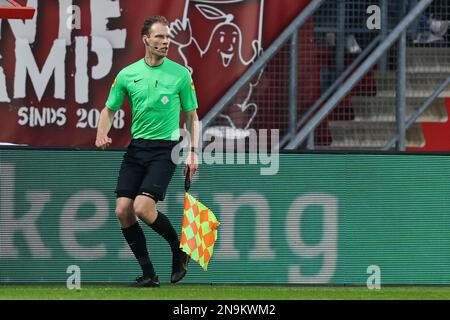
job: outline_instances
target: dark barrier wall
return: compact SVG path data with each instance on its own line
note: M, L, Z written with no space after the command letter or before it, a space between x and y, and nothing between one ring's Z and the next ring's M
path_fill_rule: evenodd
M449 194L450 157L434 155L282 154L279 159L279 169L276 175L261 175L261 169L270 165L201 165L199 176L193 183L191 193L212 209L221 224L213 258L206 273L192 261L185 283L298 283L365 284L375 270L379 270L382 284L450 284L450 198ZM141 273L125 242L114 214L116 176L123 152L0 149L0 282L67 281L67 268L73 264L81 268L81 282L129 282ZM143 226L153 261L162 282L169 282L171 257L168 245L147 226ZM160 210L169 215L176 228L180 232L183 210L183 178L180 166L171 184L166 201L160 204Z

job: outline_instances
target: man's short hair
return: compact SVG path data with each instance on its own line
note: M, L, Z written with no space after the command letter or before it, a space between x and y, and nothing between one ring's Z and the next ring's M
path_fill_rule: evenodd
M167 19L163 16L151 16L144 21L141 31L141 36L148 35L151 27L154 23L160 23L164 25L169 26L169 23Z

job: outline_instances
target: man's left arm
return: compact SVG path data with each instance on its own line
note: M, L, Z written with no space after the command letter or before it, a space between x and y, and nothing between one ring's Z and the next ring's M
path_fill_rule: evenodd
M186 126L190 136L190 149L186 160L185 173L186 174L188 168L189 170L189 179L192 181L193 176L198 169L198 163L199 141L199 121L198 116L196 110L192 110L185 113L186 117Z

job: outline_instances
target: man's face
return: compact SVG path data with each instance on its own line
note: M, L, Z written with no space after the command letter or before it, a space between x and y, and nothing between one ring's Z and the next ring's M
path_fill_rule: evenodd
M161 23L158 22L153 24L149 30L149 34L143 36L144 42L147 46L148 49L151 54L160 57L167 57L170 42L169 35L169 27Z

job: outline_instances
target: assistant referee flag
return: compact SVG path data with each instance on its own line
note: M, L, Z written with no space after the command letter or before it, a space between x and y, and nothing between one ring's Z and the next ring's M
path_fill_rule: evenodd
M213 212L199 201L193 197L187 192L189 187L185 187L184 212L180 244L180 248L185 252L206 271L210 260L213 254L214 245L217 238L217 228L220 224L216 218Z

